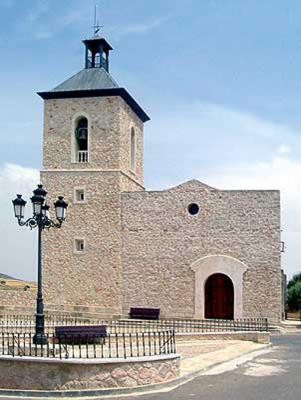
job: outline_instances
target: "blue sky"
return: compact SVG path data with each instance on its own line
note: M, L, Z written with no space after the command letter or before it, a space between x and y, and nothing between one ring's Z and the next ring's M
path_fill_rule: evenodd
M283 265L289 274L301 269L299 242L301 231L301 208L299 204L301 173L301 115L300 111L301 97L301 5L299 1L261 0L103 0L98 2L103 33L114 48L111 57L111 73L120 85L126 87L153 119L146 125L145 158L145 182L147 188L166 188L192 177L225 189L282 189L282 195L284 240L288 246ZM0 126L3 132L0 150L0 184L5 187L0 204L6 204L4 196L21 188L25 190L37 179L35 173L41 166L41 155L43 104L36 91L51 89L82 68L84 52L81 41L92 33L94 0L0 0L0 45L1 57ZM5 248L16 234L20 242L26 234L26 249L29 261L34 258L31 237L18 229L2 214L0 221L10 230ZM21 271L21 256L15 262L16 267L12 272L24 277L33 277L34 268L28 267ZM11 254L3 252L0 263L8 274Z

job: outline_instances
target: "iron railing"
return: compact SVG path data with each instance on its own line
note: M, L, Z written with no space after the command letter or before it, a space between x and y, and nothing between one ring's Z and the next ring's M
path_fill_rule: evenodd
M191 319L184 319L180 320L174 319L161 319L157 321L133 320L125 320L111 321L111 328L120 331L122 328L125 332L131 329L135 329L139 331L147 330L166 329L170 329L175 330L176 333L197 333L220 332L254 331L265 332L269 331L268 318L247 318L245 319L226 320L222 319L207 319L203 320Z
M80 163L87 163L88 161L88 151L78 151L77 154L77 162Z
M121 358L125 359L133 357L144 357L166 355L176 353L175 332L171 330L166 331L135 333L107 334L103 341L99 336L83 335L78 334L58 337L51 333L46 334L48 341L48 345L39 345L33 344L33 333L2 333L0 336L0 356L18 356L56 358L62 359L75 358L115 358Z
M47 315L45 318L45 328L47 333L54 333L54 327L67 325L71 326L86 325L106 325L109 333L133 333L152 332L164 330L173 330L177 333L186 333L225 332L250 331L254 331L265 332L269 330L268 322L267 318L250 318L230 320L214 319L201 320L195 319L162 319L153 321L143 320L104 320L81 318L74 318L67 316L59 316ZM12 333L16 332L23 333L30 333L34 332L35 326L35 321L32 315L23 316L18 315L16 316L4 316L0 317L0 333Z
M27 314L29 315L6 315L0 316L0 332L10 332L29 333L34 332L35 328L35 316ZM71 326L84 325L93 325L100 324L101 321L84 318L73 318L69 316L61 315L58 316L54 315L45 315L45 327L47 332L53 332L55 326L63 326L67 325Z

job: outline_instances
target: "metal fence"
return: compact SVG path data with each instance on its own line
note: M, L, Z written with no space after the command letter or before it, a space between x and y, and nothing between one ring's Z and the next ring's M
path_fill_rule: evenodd
M54 333L54 326L62 326L67 325L71 326L86 325L106 325L108 332L112 334L119 333L129 333L156 332L164 330L173 330L177 333L185 333L222 332L253 331L266 332L269 328L267 318L250 318L230 320L216 319L208 319L204 320L192 319L161 319L153 321L143 320L105 320L78 318L74 318L67 316L55 316L47 315L45 321L45 328L47 333ZM26 316L19 315L15 316L6 316L0 317L0 333L34 333L35 321L33 317L28 315Z
M101 358L118 358L143 357L172 354L176 353L175 336L175 332L169 329L168 331L135 333L122 333L108 334L103 340L99 336L91 335L75 335L61 336L57 337L51 333L46 334L48 341L48 345L37 345L33 344L33 333L2 333L0 336L0 355L14 356L40 357L65 359L72 358Z
M0 317L0 332L3 333L33 333L35 329L35 317L32 315L4 315ZM69 316L61 315L58 316L54 315L45 315L45 328L48 333L54 333L54 326L63 326L92 325L103 325L102 321L98 320L83 318L73 318Z
M111 321L109 325L111 331L118 332L129 332L134 330L139 332L160 330L165 329L171 329L178 333L197 333L220 332L254 331L267 332L269 328L267 318L249 318L245 319L228 320L218 319L208 319L204 320L190 319L184 319L180 320L174 319L161 319L156 321L136 320L123 320Z

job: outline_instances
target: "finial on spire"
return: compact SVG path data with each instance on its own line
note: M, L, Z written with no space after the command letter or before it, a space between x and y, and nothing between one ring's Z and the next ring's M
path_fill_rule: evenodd
M85 69L96 68L104 68L109 73L109 53L112 49L109 43L103 38L99 36L100 29L104 26L99 25L99 22L97 12L97 5L95 5L94 18L93 35L90 39L82 40L86 48L85 55Z
M99 25L98 12L98 7L99 6L95 5L94 14L94 23L93 30L94 36L98 36L98 32L99 33L101 28L103 28L103 26Z

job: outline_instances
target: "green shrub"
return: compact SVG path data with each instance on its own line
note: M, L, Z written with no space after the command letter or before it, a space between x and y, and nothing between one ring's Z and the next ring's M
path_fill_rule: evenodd
M288 306L289 310L300 311L301 309L301 280L295 280L295 281L291 283L291 281L289 282L287 292L287 296Z

